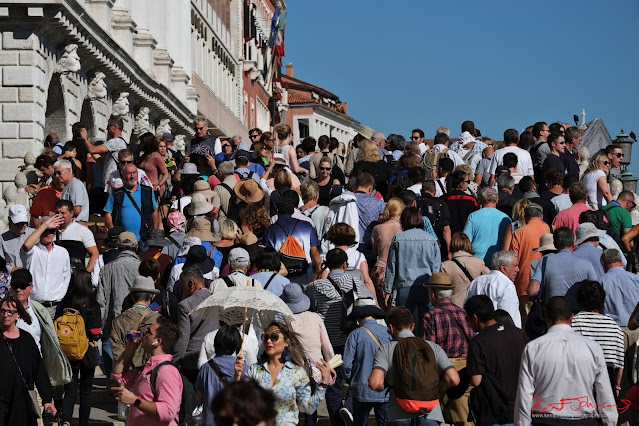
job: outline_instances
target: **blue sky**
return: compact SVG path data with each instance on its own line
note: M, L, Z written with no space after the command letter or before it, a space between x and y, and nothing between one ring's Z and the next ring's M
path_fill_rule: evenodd
M451 135L458 136L462 120L472 119L484 135L500 140L506 128L522 129L536 121L571 121L585 107L588 121L602 117L613 139L620 129L639 131L639 2L635 0L596 1L592 0L570 1L439 1L289 0L287 4L286 45L286 62L293 62L295 77L323 87L348 102L348 113L363 124L386 133L401 133L407 138L414 127L421 127L431 139L439 125L450 127ZM639 176L639 151L633 150L633 171Z

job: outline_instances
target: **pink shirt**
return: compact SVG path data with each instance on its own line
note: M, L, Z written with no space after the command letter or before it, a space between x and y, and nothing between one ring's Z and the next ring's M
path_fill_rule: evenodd
M153 394L150 383L150 373L154 367L163 362L172 360L172 354L151 356L141 370L137 369L130 370L122 374L112 374L111 379L122 383L141 399L155 402L158 414L159 420L154 419L144 413L132 404L130 411L128 424L138 426L178 426L174 419L178 418L181 401L182 389L182 379L176 367L167 365L163 366L158 372L156 383L156 395Z
M574 232L579 225L579 216L582 212L592 210L591 208L584 203L576 203L569 208L563 210L558 213L553 222L553 226L555 229L559 227L567 227L571 228Z

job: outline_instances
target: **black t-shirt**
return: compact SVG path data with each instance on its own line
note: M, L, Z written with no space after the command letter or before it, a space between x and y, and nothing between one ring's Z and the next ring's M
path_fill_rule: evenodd
M508 397L509 409L509 422L513 420L515 400L517 392L520 364L523 351L529 340L525 333L513 326L496 324L483 330L470 341L467 362L467 371L469 375L483 375L487 373L495 377L502 387Z
M352 176L357 176L362 172L370 173L373 177L375 182L375 189L384 196L386 195L389 181L392 175L392 168L389 164L382 160L375 162L369 162L359 161L355 163L352 173Z
M479 209L477 202L475 198L459 190L453 190L440 198L447 203L449 211L451 215L451 221L450 226L452 235L456 232L462 232L469 215Z

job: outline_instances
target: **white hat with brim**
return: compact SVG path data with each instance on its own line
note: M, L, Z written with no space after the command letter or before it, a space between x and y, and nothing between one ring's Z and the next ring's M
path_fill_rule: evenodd
M180 171L181 176L182 175L199 175L199 173L197 169L197 165L193 163L185 163Z
M543 235L540 237L540 246L531 250L534 252L552 251L556 251L556 249L554 243L554 237L552 233L548 233Z
M188 213L192 216L198 216L207 214L213 210L213 204L209 203L205 195L197 192L192 195L191 203L187 207Z
M576 238L576 244L577 246L581 244L587 240L594 237L601 237L607 234L606 232L597 228L593 223L587 222L588 223L583 223L578 226L575 232Z
M186 256L190 248L191 247L197 245L201 245L201 241L200 238L192 236L186 236L184 239L181 247L177 254L177 257L181 257Z

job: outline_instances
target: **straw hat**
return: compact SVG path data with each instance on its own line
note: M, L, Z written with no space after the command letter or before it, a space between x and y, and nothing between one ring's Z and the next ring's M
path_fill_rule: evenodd
M283 154L279 153L274 153L273 156L273 160L275 164L286 165L284 166L288 165L288 164Z
M198 193L204 195L209 203L214 195L214 191L211 188L208 182L204 180L197 180L194 185L194 194Z
M213 209L213 205L209 202L204 194L200 193L194 193L192 196L191 203L187 207L187 212L192 216L196 216L208 214Z
M531 250L534 252L552 251L556 251L554 244L554 240L553 235L552 233L548 233L543 235L540 237L540 246Z
M219 240L211 231L211 223L208 219L204 218L196 218L192 220L191 225L192 226L190 230L186 235L188 237L196 237L203 241L214 242Z
M443 272L437 272L432 274L429 283L424 285L426 287L433 288L448 289L452 289L452 280L451 276L447 273Z
M235 193L239 199L247 203L253 203L261 201L264 197L264 193L257 183L254 179L245 179L237 182L234 188Z

